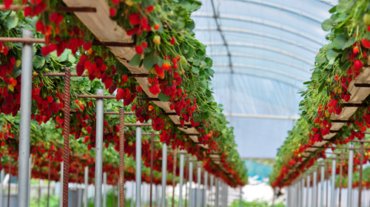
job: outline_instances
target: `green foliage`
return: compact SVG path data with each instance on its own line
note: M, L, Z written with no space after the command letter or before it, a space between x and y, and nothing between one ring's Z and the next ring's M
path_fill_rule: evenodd
M270 207L267 201L263 201L257 200L250 202L243 200L242 201L242 207ZM235 199L230 206L231 207L240 207L240 201L239 199ZM284 203L282 201L281 203L275 204L274 207L285 207Z

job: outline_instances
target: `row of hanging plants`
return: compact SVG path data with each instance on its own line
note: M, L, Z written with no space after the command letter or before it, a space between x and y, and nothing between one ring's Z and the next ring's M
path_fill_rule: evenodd
M136 97L147 97L135 79L128 78L129 72L106 47L93 46L94 36L72 13L58 13L57 7L65 5L60 1L26 1L22 12L1 12L0 37L21 37L21 29L34 29L36 38L45 38L47 44L34 44L34 55L33 66L34 72L33 85L32 118L41 123L51 119L55 120L57 128L62 126L64 118L62 113L63 105L64 78L42 76L46 72L64 72L64 67L69 67L80 76L85 73L88 77L72 78L71 94L95 94L97 88L106 88L106 94L115 94L118 101L105 101L105 105L112 104L114 112L125 105L135 112L138 121L151 121L153 129L161 133L160 140L175 148L185 149L204 163L203 167L211 173L221 178L231 186L243 185L247 183L246 169L236 150L232 128L225 127L228 123L220 107L214 101L209 85L214 72L211 68L212 60L205 55L205 46L196 40L193 33L194 23L189 17L190 13L201 7L198 1L165 2L149 1L111 1L111 18L134 38L137 44L135 49L137 53L129 63L135 66L140 65L149 70L150 93L158 96L161 101L169 101L171 106L181 118L182 125L188 122L200 132L198 140L209 148L202 148L177 128L169 118L163 114L163 110L151 102L141 101ZM20 106L21 44L13 43L0 43L1 52L0 85L1 113L17 115ZM72 98L71 108L75 110L71 118L71 134L84 140L90 149L95 145L94 100ZM113 143L118 150L118 117L112 116L105 119L104 143ZM212 152L220 153L222 167L232 175L228 177L207 155ZM127 144L134 152L135 138ZM25 3L20 1L6 1L5 6L15 3L20 4ZM148 159L144 160L148 164Z
M306 88L300 92L303 98L300 104L301 116L293 130L288 132L288 136L282 147L278 151L276 162L273 172L270 176L270 181L272 186L283 186L288 185L303 172L310 167L320 158L325 158L324 149L318 149L302 162L305 150L316 144L320 143L324 140L324 136L328 135L333 124L332 119L343 114L344 105L342 104L351 102L352 98L349 89L350 83L354 81L360 74L364 73L368 65L370 42L370 2L365 0L344 0L334 7L328 12L332 13L331 17L322 23L322 29L329 32L325 38L330 42L321 48L315 59L315 67L310 81L304 83ZM359 107L346 124L322 147L329 148L334 145L338 146L347 144L350 141L356 139L362 140L365 136L364 132L370 127L370 107ZM366 106L370 106L370 99L366 98L362 103ZM293 172L287 177L288 171L294 166Z
M50 180L56 181L60 181L60 166L63 156L63 141L61 133L63 130L55 128L55 123L52 121L39 125L36 121L31 121L31 132L32 178L48 179L50 170ZM0 170L4 169L7 174L10 166L12 175L18 175L18 151L16 149L18 145L18 141L12 137L19 131L19 116L13 117L12 116L0 115L0 122L1 126L0 135L0 151L2 152L0 156ZM93 184L95 176L95 149L89 150L81 139L75 139L71 136L70 142L71 152L69 167L70 176L69 181L83 183L84 175L84 167L89 166L89 183ZM103 154L103 172L107 173L107 184L117 185L119 172L119 157L118 152L114 149L114 145L110 144L104 147ZM125 154L125 181L130 181L135 180L135 170L136 162L129 152ZM150 169L147 165L142 165L142 181L150 184ZM153 184L161 184L161 174L158 169L153 171ZM172 185L173 176L169 169L167 176L167 184ZM195 171L193 175L196 181L197 179ZM178 176L175 180L178 184ZM185 171L185 175L188 175L187 171ZM184 176L185 181L188 178ZM176 173L177 177L179 172ZM11 165L9 162L11 159ZM187 170L187 166L184 169Z

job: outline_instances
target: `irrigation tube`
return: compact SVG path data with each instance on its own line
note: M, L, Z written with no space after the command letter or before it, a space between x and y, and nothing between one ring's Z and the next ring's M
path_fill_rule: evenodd
M103 132L104 110L104 100L102 99L97 99L96 102L96 137L95 160L95 207L101 207L102 199L102 170L103 148ZM97 91L97 95L104 95L104 90L102 89L98 89Z
M313 174L313 185L312 196L312 200L313 204L310 206L314 207L317 207L317 169L314 169Z
M32 80L33 44L31 43L24 43L22 47L22 60L21 93L20 114L20 125L19 142L18 175L18 196L19 206L28 206L29 194L28 187L30 179L29 175L29 167L30 145L30 130L31 112ZM33 38L33 31L23 29L22 32L23 32L22 37L25 38Z
M88 189L88 166L86 166L84 170L85 171L84 176L85 189L84 194L84 207L88 207L88 191L87 193Z
M324 207L324 190L325 174L325 166L324 163L321 167L321 174L320 178L321 176L320 192L320 207Z
M184 154L180 154L180 169L179 176L180 180L179 187L180 187L179 192L179 207L182 207L182 191L183 185L184 169Z
M335 176L336 170L332 170L331 184L330 193L331 194L330 199L330 207L335 207ZM336 161L334 158L332 161L332 169L336 169Z
M142 154L141 150L142 144L141 138L142 132L141 127L136 127L136 207L141 207L141 160Z
M349 150L348 165L348 179L347 184L348 182L347 189L347 193L348 191L347 198L347 207L351 207L353 203L352 200L352 185L353 167L353 149L351 149ZM351 144L348 146L351 148L353 148L353 145Z
M167 146L164 142L163 144L162 157L162 190L161 205L162 207L166 207L166 181L167 163ZM141 207L139 206L137 205L137 207ZM140 200L140 197L139 198Z

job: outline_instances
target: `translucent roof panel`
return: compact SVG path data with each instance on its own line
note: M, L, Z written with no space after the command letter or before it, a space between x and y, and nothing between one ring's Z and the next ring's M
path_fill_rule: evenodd
M196 38L207 46L207 53L213 60L213 68L215 75L212 83L216 101L224 106L224 112L234 129L238 150L242 157L276 157L277 149L285 139L288 130L291 130L299 114L298 105L302 98L297 92L304 87L303 83L309 80L314 66L314 59L320 48L328 42L325 38L326 33L321 28L321 22L330 17L328 10L338 1L318 0L202 0L203 7L191 15L196 25L195 30Z

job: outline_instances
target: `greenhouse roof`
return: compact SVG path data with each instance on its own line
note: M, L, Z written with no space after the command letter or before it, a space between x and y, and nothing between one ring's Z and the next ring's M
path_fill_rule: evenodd
M303 87L303 83L309 80L314 66L314 59L320 48L327 43L325 36L327 32L323 31L320 23L331 16L328 11L337 1L305 0L298 1L290 0L228 0L224 1L202 0L203 6L191 15L195 22L196 39L207 45L207 53L213 60L213 68L215 72L213 83L214 95L217 103L222 104L231 126L235 128L235 138L238 145L238 151L242 157L276 157L276 149L281 145L287 135L287 131L292 129L294 122L299 116L299 110L298 106L301 99L299 92Z

